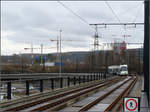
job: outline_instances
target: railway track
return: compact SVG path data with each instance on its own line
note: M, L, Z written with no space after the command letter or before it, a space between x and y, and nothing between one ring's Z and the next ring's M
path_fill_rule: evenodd
M53 91L48 91L41 93L34 94L29 96L22 97L21 99L14 99L7 101L9 102L4 102L0 103L0 107L3 108L8 107L9 105L9 107L13 105L13 106L21 103L25 103L33 100L45 97L50 96L54 94L57 94L61 92L67 91L69 89L75 89L80 87L84 87L85 85L85 87L89 85L89 84L89 82L85 82L87 83L82 83L78 85L74 85L72 86L70 85L69 87L61 88L60 90L60 88L52 90ZM91 82L90 83L95 84L103 83L105 81L103 80L96 80L98 81L93 81ZM114 78L118 78L116 77L111 78L113 79L106 79L109 80L113 80Z
M131 90L135 84L137 80L137 78L136 77L132 77L120 82L119 82L114 85L111 86L107 88L106 87L104 91L100 91L88 97L83 99L83 100L78 101L78 100L71 101L74 103L70 104L69 103L67 104L66 102L60 105L56 105L58 106L45 110L48 112L49 111L56 111L65 112L76 111L80 112L89 111L96 111L100 110L106 112L111 111L115 112L119 110L122 104L122 101L123 97L128 95L128 94Z
M128 80L114 88L110 90L106 93L103 95L99 97L95 100L86 105L79 110L79 112L87 111L90 110L88 111L93 111L94 109L95 108L91 109L91 108L100 102L102 103L106 101L104 100L108 101L108 99L110 99L113 101L107 106L106 107L104 110L101 110L105 112L111 111L115 112L119 111L120 108L123 102L121 101L123 101L123 97L127 96L132 88L135 84L137 80L137 78L133 78L132 80ZM115 91L117 91L119 89L123 89L120 91L118 91L118 95ZM116 96L113 94L117 94ZM111 95L111 99L110 97Z
M76 99L77 101L77 97L81 96L83 97L87 96L87 93L91 93L90 94L99 90L99 89L109 85L109 86L121 80L120 79L120 78L114 78L112 79L110 79L106 81L98 82L94 84L92 84L88 83L86 86L78 88L75 88L71 90L64 92L59 93L55 95L49 96L48 94L44 97L41 98L40 96L40 99L38 95L38 97L34 97L35 100L35 98L39 98L39 99L32 101L29 102L24 104L19 105L18 106L16 101L16 105L11 106L11 107L6 109L5 111L41 111L49 109L49 107L54 108L57 106L62 105L62 103L67 102L68 102L73 99ZM121 78L122 79L122 80L125 78ZM8 105L13 105L11 104L10 104Z

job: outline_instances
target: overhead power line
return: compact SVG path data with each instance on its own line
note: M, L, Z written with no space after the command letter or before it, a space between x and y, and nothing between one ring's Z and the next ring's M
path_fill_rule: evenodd
M127 9L119 13L118 15L125 15L132 11L133 11L142 4L141 3L140 1L137 5L130 7L132 8L127 8Z
M57 2L69 11L77 17L82 21L88 25L89 27L93 29L93 28L89 26L89 24L86 20L76 13L70 8L63 3L59 1L57 1Z
M143 4L141 2L141 4L138 8L140 9L137 9L137 11L134 21L133 19L133 23L135 23L137 18L138 18L138 17L140 13L139 12Z
M106 0L105 2L106 4L112 12L118 21L120 24L121 22L119 18L113 9Z

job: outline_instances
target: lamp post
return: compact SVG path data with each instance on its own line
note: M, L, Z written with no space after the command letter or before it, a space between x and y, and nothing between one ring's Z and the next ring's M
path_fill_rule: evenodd
M61 74L62 70L61 72L62 69L62 65L61 67L62 62L61 53L61 34L62 30L60 30L60 55L59 56L60 60L59 58L60 62L59 71L59 75L61 78Z

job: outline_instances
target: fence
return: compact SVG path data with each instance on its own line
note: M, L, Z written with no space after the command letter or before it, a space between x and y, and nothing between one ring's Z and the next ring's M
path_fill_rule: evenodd
M51 78L45 78L26 80L18 81L20 80L12 81L6 81L0 82L2 88L2 85L7 85L3 87L6 91L7 97L6 95L7 99L11 99L12 97L12 89L14 92L14 87L13 89L12 84L18 84L16 85L22 84L20 85L22 88L23 84L25 86L24 88L25 90L23 91L25 95L30 95L30 90L31 92L32 88L31 84L35 84L36 82L36 85L39 85L38 91L43 92L46 87L50 87L51 90L53 90L57 88L70 87L68 86L79 84L88 82L98 80L106 79L106 78L110 76L105 73L85 73L87 74L82 74L74 76L66 76ZM18 88L18 93L19 95L19 87L16 89L15 90L17 91ZM45 85L43 84L46 83ZM45 88L43 87L46 86Z

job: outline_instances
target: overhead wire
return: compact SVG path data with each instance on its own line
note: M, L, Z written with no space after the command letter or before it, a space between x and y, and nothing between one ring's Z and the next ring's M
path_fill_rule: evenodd
M70 8L63 3L59 1L57 1L57 2L69 11L74 15L77 17L83 22L89 26L89 28L90 28L95 31L95 30L96 29L89 25L89 24L86 20L75 12Z
M137 11L135 17L132 22L133 23L135 23L137 19L140 14L139 12L143 4L144 3L140 3L142 4L137 7ZM137 29L137 28L136 27L136 29Z
M121 22L119 18L113 9L107 1L105 1L106 4L112 12L118 21L120 24ZM133 21L134 24L139 14L138 11L139 11L138 9L135 19ZM126 29L127 29L125 25L124 27L124 32L126 35L127 31ZM140 7L140 4L137 5ZM124 37L124 39L125 39L125 38Z
M93 27L91 27L87 21L82 17L75 12L73 10L63 3L59 1L57 1L57 2L69 11L74 15L77 17L91 28L93 29Z
M143 4L141 4L138 8L140 9L137 9L137 11L134 21L133 19L133 23L135 23L137 18L138 18L138 17L140 13L139 12Z
M121 22L121 21L118 16L109 3L105 0L105 3L107 6L111 11L115 17L118 21L120 24ZM126 27L123 27L124 31L125 34L126 32ZM122 36L123 32L123 31L121 31L120 33Z
M118 21L120 24L121 22L121 21L113 9L107 1L105 1L106 4L112 12Z
M130 12L135 10L136 8L137 7L141 5L141 2L137 4L136 5L131 7L132 8L127 8L127 10L122 11L117 15L123 15L121 14L125 15L129 13L130 10Z

